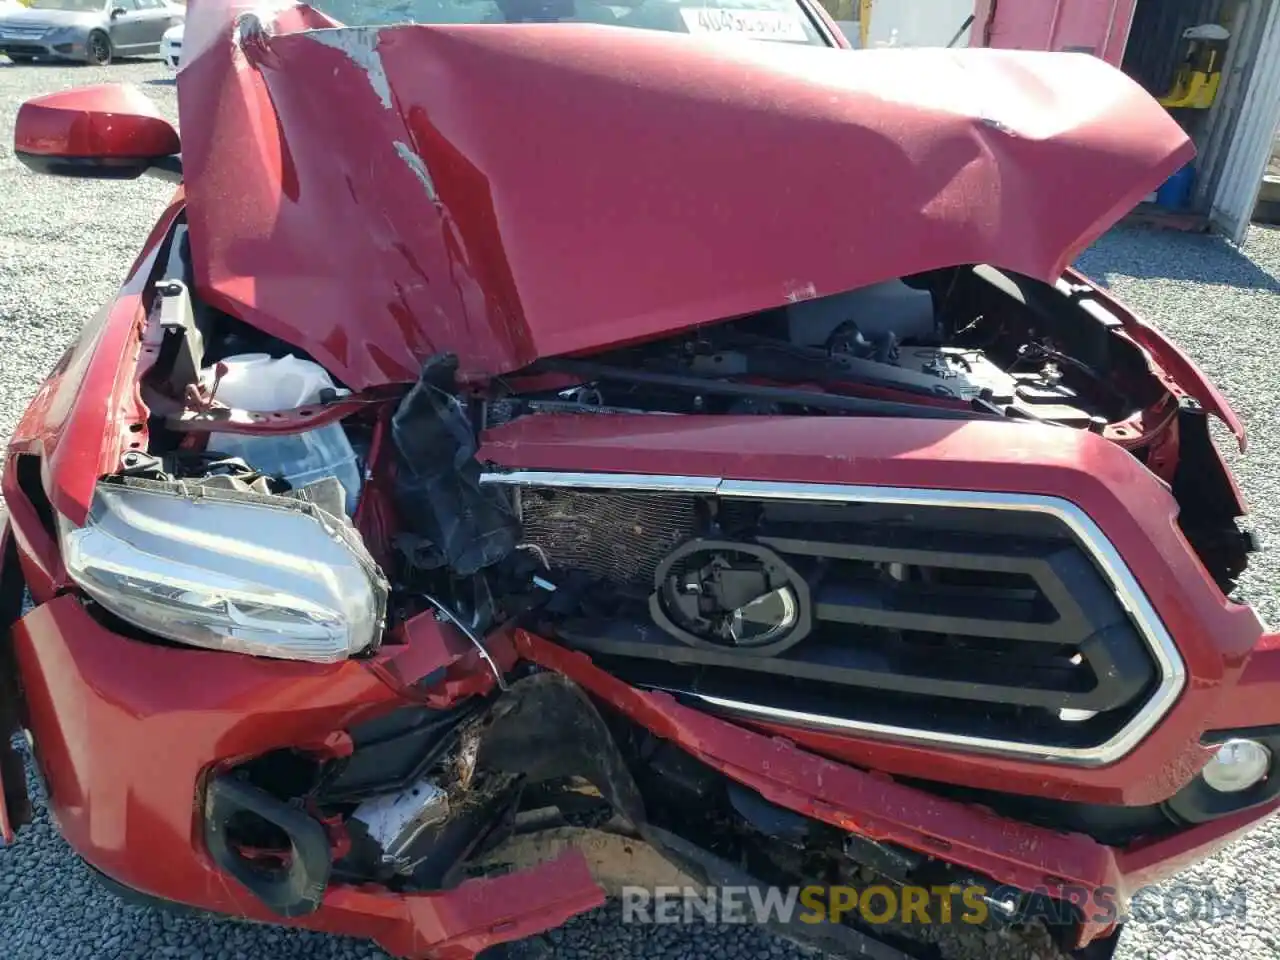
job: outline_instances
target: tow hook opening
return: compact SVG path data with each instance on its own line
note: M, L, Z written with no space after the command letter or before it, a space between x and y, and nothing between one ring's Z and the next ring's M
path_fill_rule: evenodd
M329 838L323 827L308 814L233 776L221 775L209 782L206 795L204 837L210 854L219 867L232 875L273 911L283 917L299 917L315 911L320 905L332 868ZM255 836L271 846L281 841L288 846L274 848L281 854L278 859L256 856L242 842Z

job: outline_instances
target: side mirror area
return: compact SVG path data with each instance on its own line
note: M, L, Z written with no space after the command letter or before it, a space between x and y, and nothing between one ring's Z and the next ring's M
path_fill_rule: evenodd
M135 86L124 84L99 84L37 97L22 103L14 127L14 155L29 168L39 173L86 178L134 179L149 171L174 180L181 179L180 140L175 127L162 117L152 101Z
M123 15L127 12L124 7L116 6L111 9L109 15L110 19L114 20Z

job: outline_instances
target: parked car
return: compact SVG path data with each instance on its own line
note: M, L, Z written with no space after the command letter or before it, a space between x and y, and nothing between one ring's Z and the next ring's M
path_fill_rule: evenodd
M168 67L176 71L180 63L182 40L184 27L181 23L168 29L162 37L160 50L162 58Z
M1242 425L1214 384L1156 328L1070 267L1077 254L1192 156L1179 125L1123 73L1088 55L933 49L848 53L835 25L809 0L667 0L587 6L584 0L351 7L346 27L312 6L196 3L178 77L183 139L138 89L110 84L36 98L20 108L13 149L31 169L61 175L182 179L119 291L59 362L14 431L0 481L10 517L0 529L0 765L6 840L31 817L11 732L26 731L59 831L108 886L147 901L374 939L395 956L460 958L552 928L628 886L827 885L781 932L838 956L932 956L919 922L953 915L981 953L992 925L1035 952L1110 957L1128 896L1245 831L1280 807L1280 638L1229 595L1255 544L1236 525L1245 508L1208 428L1217 419L1243 443ZM869 916L868 884L912 906L890 929ZM76 263L49 266L73 285Z
M114 57L159 53L161 37L170 26L183 21L185 8L168 0L31 0L28 7L0 8L0 51L16 63L26 63L38 58L77 60L98 65L108 65Z

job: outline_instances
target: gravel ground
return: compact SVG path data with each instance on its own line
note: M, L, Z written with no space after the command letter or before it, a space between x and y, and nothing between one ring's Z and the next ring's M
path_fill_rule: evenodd
M171 189L156 180L100 184L36 177L20 166L11 155L10 133L18 105L28 96L106 80L136 81L170 115L176 114L175 90L162 65L152 62L123 63L109 68L14 66L0 60L0 194L8 197L0 227L0 448L38 383L83 323L113 292ZM1266 541L1280 544L1280 375L1276 368L1280 306L1280 230L1254 229L1243 254L1213 238L1144 231L1116 231L1082 257L1083 268L1173 335L1222 387L1250 427L1251 451L1247 458L1231 457L1256 512L1253 522ZM0 955L11 960L35 960L52 955L100 960L161 957L341 960L382 956L365 943L225 921L173 916L124 904L99 889L55 832L41 806L39 820L13 848L0 848ZM1195 891L1213 883L1224 894L1247 884L1247 913L1222 922L1161 920L1130 925L1118 955L1123 960L1211 960L1222 955L1254 960L1280 957L1280 820L1273 820L1220 856L1185 873L1175 882ZM799 956L791 947L750 928L624 928L602 910L574 922L550 937L558 958L640 957L780 960ZM1271 623L1280 623L1279 553L1257 558L1240 591Z

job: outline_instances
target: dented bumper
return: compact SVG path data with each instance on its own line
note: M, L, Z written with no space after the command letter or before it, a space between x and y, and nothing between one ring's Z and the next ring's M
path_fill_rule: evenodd
M138 643L98 625L75 598L61 597L32 611L13 628L12 643L21 672L36 757L48 788L50 810L66 840L90 865L117 883L153 898L260 921L281 922L257 897L217 868L201 840L200 813L205 784L219 764L287 745L316 744L362 717L401 701L391 673L386 681L366 665L349 662L331 667L275 662ZM470 881L446 892L416 895L395 894L383 888L329 885L317 910L290 922L313 929L373 939L394 955L465 958L488 946L539 933L605 901L582 856L570 856L508 876Z
M25 715L49 794L50 809L68 842L89 864L119 884L155 898L263 921L283 922L251 892L219 869L202 839L201 812L207 783L228 764L288 746L342 754L344 729L414 698L442 704L467 694L485 675L458 637L440 623L420 623L371 661L321 665L270 661L136 642L97 623L74 597L64 596L38 607L15 625L11 641L25 692ZM500 639L503 661L528 661L609 703L628 718L773 803L839 829L943 856L997 882L1059 894L1107 888L1121 895L1215 849L1275 810L1273 803L1138 848L1115 850L1091 839L1024 824L811 754L779 737L752 731L628 686L574 654L525 631ZM400 894L378 886L327 885L314 912L282 921L318 930L373 939L399 956L469 957L482 948L547 930L604 902L605 892L581 852L570 850L552 861L504 876L472 880L440 893ZM1081 945L1104 935L1115 925L1098 922L1080 928ZM1274 673L1274 644L1246 675ZM426 691L415 686L425 676L433 683Z

